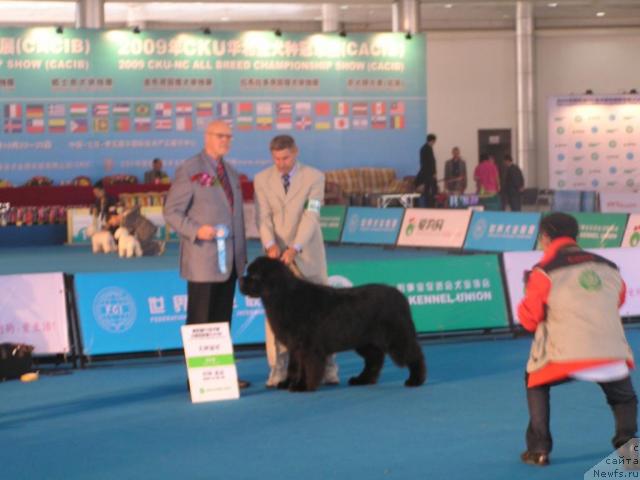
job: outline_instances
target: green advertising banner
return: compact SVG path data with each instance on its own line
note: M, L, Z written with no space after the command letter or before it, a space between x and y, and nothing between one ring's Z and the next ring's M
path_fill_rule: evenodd
M331 205L329 206L322 206L320 214L320 221L323 237L325 242L337 242L339 241L346 214L346 206L340 205Z
M475 255L372 262L334 263L329 265L330 283L335 286L356 286L368 283L381 283L395 286L404 293L410 304L414 322L419 333L508 327L508 321L504 289L497 255Z
M570 213L575 217L579 224L579 229L578 244L583 248L613 248L620 247L621 245L627 222L628 215L615 213L610 214L596 213Z

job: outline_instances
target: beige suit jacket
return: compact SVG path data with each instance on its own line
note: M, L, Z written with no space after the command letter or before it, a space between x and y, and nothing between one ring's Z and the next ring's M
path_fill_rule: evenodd
M319 213L308 208L310 199L322 204L324 200L324 174L318 170L298 162L287 193L285 194L281 176L274 165L257 174L254 181L256 204L256 215L261 241L264 247L275 243L282 251L289 246L299 245L302 249L294 260L303 277L315 283L326 284L328 280L325 249L319 219Z

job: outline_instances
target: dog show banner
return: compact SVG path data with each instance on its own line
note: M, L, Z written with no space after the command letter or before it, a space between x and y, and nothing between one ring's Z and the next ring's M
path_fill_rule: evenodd
M556 190L593 190L608 192L636 191L640 185L640 95L586 95L582 96L551 97L548 102L549 187Z
M238 379L233 350L228 323L216 323L192 325L182 325L181 331L187 368L191 398L193 403L234 399L238 399L240 395L238 384Z
M0 313L0 343L23 343L34 347L33 355L42 355L65 354L70 353L70 346L64 280L62 273L40 273L36 274L4 275L0 276Z
M529 251L534 248L538 232L538 227L541 215L537 213L507 212L483 212L473 212L464 246L464 250L495 251Z
M603 192L599 194L600 204L600 211L604 213L640 213L640 194L636 193L625 193Z
M397 245L409 247L424 247L458 249L462 248L468 227L472 212L471 210L457 210L406 208Z
M342 242L347 243L370 244L391 245L395 244L402 221L402 217L405 209L399 208L349 207L342 235Z
M335 286L355 286L371 283L380 283L395 286L404 294L409 302L414 322L419 333L424 333L495 328L503 328L508 326L506 303L498 259L497 255L476 255L472 256L452 256L404 260L333 263L329 265L330 283Z
M51 178L56 184L84 174L94 180L123 172L141 178L155 157L161 158L170 177L181 162L202 150L204 129L213 118L226 120L234 129L234 142L227 160L240 172L251 177L272 163L268 145L276 134L292 134L304 157L304 162L322 170L367 166L387 166L390 157L397 159L394 165L399 177L415 173L414 153L423 145L426 128L426 83L424 35L415 34L408 40L403 33L351 33L347 38L331 33L290 33L280 38L271 31L223 32L151 31L72 29L57 33L54 27L0 28L0 94L2 98L0 136L0 178L19 186L36 174Z
M166 350L182 348L179 327L186 322L187 303L186 282L178 276L178 271L150 271L146 272L100 273L80 273L75 275L75 285L79 321L84 355L96 355ZM259 301L245 297L236 290L232 320L232 336L236 344L259 343L264 341L264 311Z
M640 273L636 267L640 261L640 252L634 249L616 248L606 248L604 249L589 249L589 250L615 263L618 267L627 287L626 303L620 308L620 315L624 317L640 316ZM519 324L517 317L517 306L524 297L525 288L524 279L524 274L540 261L543 254L539 251L534 252L508 252L503 255L504 267L511 313L515 324Z
M627 222L628 215L613 213L608 214L594 213L572 213L579 225L578 244L583 248L615 248L621 245Z
M339 242L343 226L346 213L346 206L340 205L326 205L321 207L320 216L320 224L324 241L327 242Z

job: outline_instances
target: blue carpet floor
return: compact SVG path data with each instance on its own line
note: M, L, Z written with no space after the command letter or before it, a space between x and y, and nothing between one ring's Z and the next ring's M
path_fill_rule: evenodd
M58 376L43 375L39 381L25 385L15 381L0 384L0 477L4 479L319 479L582 479L585 471L611 453L612 416L597 385L578 382L557 387L552 392L552 426L556 441L551 466L542 469L519 463L527 417L522 375L531 340L485 340L423 344L430 370L428 384L415 390L402 386L407 372L387 363L377 386L346 387L346 379L360 370L361 362L352 352L338 355L342 380L339 387L325 387L310 395L268 390L263 385L267 371L262 352L239 353L238 366L241 376L253 382L239 400L191 405L185 386L185 370L180 357L91 364L89 368ZM640 330L628 329L629 339L637 355ZM636 386L640 384L640 375L633 373Z

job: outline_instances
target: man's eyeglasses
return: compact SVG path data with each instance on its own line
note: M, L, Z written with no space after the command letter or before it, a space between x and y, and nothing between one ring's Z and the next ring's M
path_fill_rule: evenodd
M234 137L232 136L234 135L221 133L213 132L208 132L207 135L210 136L214 136L217 138L221 140L224 139L230 140Z

